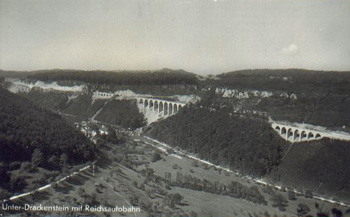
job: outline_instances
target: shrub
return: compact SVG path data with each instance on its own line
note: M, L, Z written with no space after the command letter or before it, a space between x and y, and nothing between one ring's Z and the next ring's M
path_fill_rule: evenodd
M296 200L296 198L294 192L290 191L288 191L288 199L292 201L295 200Z
M313 196L313 194L311 190L309 189L308 188L305 192L305 197L308 198L312 198Z
M31 161L34 167L35 165L36 167L40 165L44 160L44 158L43 153L39 150L41 149L35 149L32 155Z
M151 162L155 162L161 160L161 155L157 152L156 151L152 154L151 161Z
M270 199L271 199L272 203L273 208L274 207L278 207L280 211L285 211L285 207L288 206L288 202L286 198L281 194L280 193L276 193L272 195Z
M309 206L303 203L299 203L298 206L297 210L298 214L298 216L306 215L310 210L310 208L308 207Z

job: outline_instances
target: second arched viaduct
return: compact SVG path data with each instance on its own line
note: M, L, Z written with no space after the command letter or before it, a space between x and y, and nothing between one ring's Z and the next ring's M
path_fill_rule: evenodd
M137 102L144 108L155 111L158 113L165 115L163 116L168 116L172 115L176 113L183 108L186 104L187 103L184 103L172 101L158 99L148 98L137 98Z

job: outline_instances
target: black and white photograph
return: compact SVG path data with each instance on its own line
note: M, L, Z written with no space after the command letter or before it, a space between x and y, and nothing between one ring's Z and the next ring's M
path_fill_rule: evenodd
M0 217L217 217L350 217L350 0L0 0Z

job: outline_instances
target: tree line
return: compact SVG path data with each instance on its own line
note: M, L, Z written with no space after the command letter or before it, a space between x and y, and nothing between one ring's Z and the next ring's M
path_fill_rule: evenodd
M11 93L0 87L0 101L5 103L0 103L0 174L0 187L10 189L8 185L12 177L11 171L23 167L26 171L24 163L30 163L33 168L41 167L50 170L62 170L68 166L80 164L94 159L96 150L93 143L88 140L85 136L72 126L68 125L62 117L47 110L36 106L26 99ZM14 191L22 189L18 184L18 189L13 189Z
M255 70L244 70L225 73L218 75L221 80L210 81L215 84L222 86L228 86L237 88L241 88L265 90L277 90L298 93L345 93L350 91L350 72L316 71L297 69L279 69L275 70L265 69L259 69Z
M78 81L93 84L102 85L171 85L186 84L188 85L197 83L197 79L195 74L189 73L183 70L162 69L157 71L121 71L117 72L107 71L102 71L98 70L92 71L66 70L46 70L40 71L34 74L28 75L27 78L32 79L46 81Z

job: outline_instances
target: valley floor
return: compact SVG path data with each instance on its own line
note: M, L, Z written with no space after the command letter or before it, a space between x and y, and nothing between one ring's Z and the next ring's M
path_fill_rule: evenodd
M303 204L310 208L309 214L315 217L317 212L330 213L334 205L301 196L296 196L296 200L288 200L283 211L273 206L272 195L281 194L283 198L288 198L287 192L280 192L272 188L257 184L242 176L228 172L187 157L179 155L163 148L157 143L144 137L133 134L126 137L125 143L119 144L107 143L100 145L101 157L93 167L56 185L41 192L13 201L16 204L44 205L51 206L55 205L75 207L89 205L97 207L132 207L139 208L141 212L105 212L71 211L67 213L61 212L45 212L41 211L33 212L26 211L22 213L44 215L75 216L81 215L94 216L238 216L285 216L289 217L297 216L298 204ZM195 190L188 186L180 186L176 177L180 174L184 177L194 177L200 180L205 180L216 185L229 185L233 181L240 183L244 186L249 187L256 186L267 202L267 205L254 203L242 198L216 192L209 192L205 190ZM160 155L160 159L154 159L155 152ZM345 208L336 207L341 210L345 213ZM315 203L318 203L318 209L315 208ZM14 216L18 214L12 212Z

